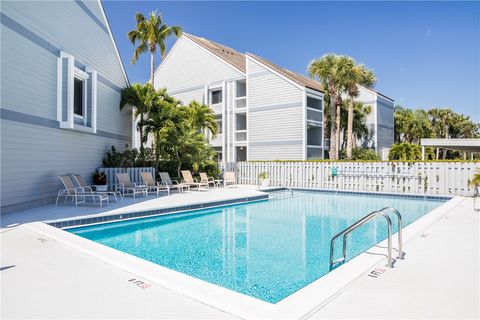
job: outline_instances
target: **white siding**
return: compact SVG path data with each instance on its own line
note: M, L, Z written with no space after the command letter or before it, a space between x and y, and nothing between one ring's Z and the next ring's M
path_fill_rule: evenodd
M225 63L202 47L183 36L177 42L157 71L155 78L155 88L159 88L166 87L169 92L173 92L181 90L187 90L208 84L211 84L243 75Z
M300 160L304 158L304 144L303 127L305 123L303 113L303 107L304 91L278 75L270 71L252 59L247 57L248 71L247 79L249 90L249 111L248 115L249 129L249 160L268 160L283 159Z
M177 99L181 100L183 104L187 104L195 100L196 101L200 103L204 103L204 88L201 88L197 89L186 91L170 94Z

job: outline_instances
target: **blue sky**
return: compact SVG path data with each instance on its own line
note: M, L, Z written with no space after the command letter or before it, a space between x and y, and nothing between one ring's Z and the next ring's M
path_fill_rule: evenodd
M471 117L480 123L480 2L252 2L104 1L104 6L129 78L131 82L146 82L149 76L149 55L145 55L134 65L129 64L134 49L126 37L127 32L135 27L134 15L138 11L146 14L154 9L161 12L167 24L181 26L186 32L212 40L231 47L239 51L255 53L279 65L303 74L311 60L330 52L349 55L374 70L378 81L375 88L382 93L395 99L396 103L413 108L450 107ZM156 56L157 65L161 59Z

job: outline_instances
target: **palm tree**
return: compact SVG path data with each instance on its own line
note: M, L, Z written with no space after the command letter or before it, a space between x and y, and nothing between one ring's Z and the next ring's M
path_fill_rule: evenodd
M135 119L139 118L138 128L140 135L140 155L143 160L144 158L144 143L146 139L146 135L144 135L144 128L145 124L146 116L156 99L156 92L151 84L146 84L144 85L136 83L129 87L124 88L121 93L120 110L122 110L127 107L132 108L133 110Z
M153 104L148 111L146 120L145 121L145 132L146 136L151 135L153 136L155 160L157 169L159 167L160 159L162 153L162 146L166 146L167 137L175 132L176 121L177 123L179 121L176 110L180 106L180 102L167 94L165 89L158 90Z
M188 120L193 128L200 132L205 131L209 131L212 135L212 139L216 136L218 128L217 127L216 116L212 109L208 106L204 104L201 104L193 100L186 108L189 115Z
M142 53L149 51L151 55L150 72L150 82L153 87L154 83L154 57L158 46L160 49L161 57L164 58L166 51L165 41L174 34L178 38L182 33L181 27L177 26L169 26L163 23L161 15L156 12L150 12L148 21L142 13L137 13L135 18L137 23L136 27L137 28L128 32L128 38L134 46L138 42L139 44L135 50L131 63L134 64Z
M347 65L350 66L346 73L346 90L348 97L348 110L347 133L347 138L346 155L347 159L351 159L352 155L353 141L353 132L354 110L354 100L359 94L358 84L371 89L376 80L373 72L365 67L364 65L357 65L354 60L350 58Z
M335 160L339 159L339 135L341 106L342 102L341 96L345 89L345 73L348 62L348 58L344 56L340 56L333 54L327 54L322 57L311 62L308 68L309 73L311 78L317 78L322 84L327 92L330 99L329 105L330 115L330 159Z
M447 139L450 135L450 131L451 127L454 123L455 117L455 113L449 108L437 109L439 108L433 108L428 113L430 117L431 122L435 131L435 138L443 138ZM446 157L447 151L445 148L442 153L442 158L445 159ZM439 155L439 150L437 147L437 153L436 157L438 161Z

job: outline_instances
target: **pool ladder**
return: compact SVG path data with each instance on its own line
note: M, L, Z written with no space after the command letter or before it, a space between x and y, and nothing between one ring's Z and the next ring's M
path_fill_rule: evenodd
M384 217L387 222L388 232L388 244L387 267L392 267L392 221L386 211L391 211L395 213L397 217L398 223L398 259L403 259L402 242L402 226L403 224L401 215L397 209L390 207L386 207L384 208L370 213L347 228L335 235L332 239L330 245L330 262L329 266L330 270L331 270L339 264L346 262L347 236L356 229L374 219L380 216ZM343 235L343 253L342 257L334 261L333 262L335 240Z

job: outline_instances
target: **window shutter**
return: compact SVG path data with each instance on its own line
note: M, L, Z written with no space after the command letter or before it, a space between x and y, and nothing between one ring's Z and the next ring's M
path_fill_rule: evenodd
M58 120L61 128L74 128L73 105L73 99L74 85L73 80L74 68L74 57L63 52L61 52L57 62L57 122Z
M87 81L87 121L86 125L92 129L93 133L96 133L97 108L97 72L87 67L86 72L88 73L89 77Z

